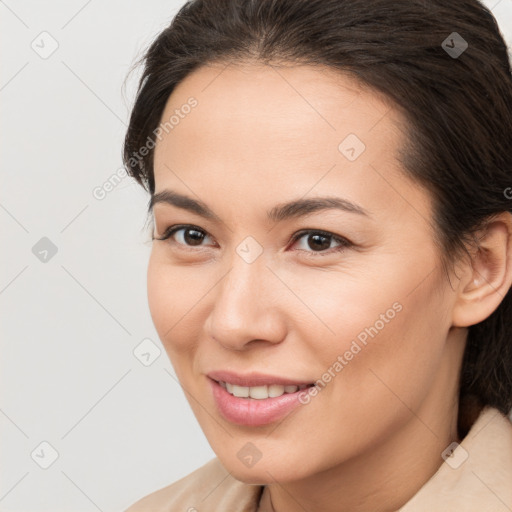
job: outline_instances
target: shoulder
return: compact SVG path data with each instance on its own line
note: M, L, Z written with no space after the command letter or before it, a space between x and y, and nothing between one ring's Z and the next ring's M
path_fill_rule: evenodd
M429 512L433 510L463 510L467 512L480 512L485 509L497 512L512 511L512 421L495 408L485 407L465 438L458 444L453 442L453 450L443 452L443 463L436 473L399 512Z
M237 480L224 468L219 459L215 457L204 465L177 481L142 498L128 508L125 512L167 512L179 510L185 512L205 512L223 510L229 510L233 512L255 512L257 509L262 487L257 485L247 484Z

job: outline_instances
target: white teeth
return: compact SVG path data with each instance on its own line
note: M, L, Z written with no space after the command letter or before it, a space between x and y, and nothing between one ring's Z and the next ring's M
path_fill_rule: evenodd
M251 398L258 399L263 399L268 398L268 387L265 385L261 386L256 386L248 388L248 393Z
M268 396L271 397L277 397L282 395L285 391L285 387L281 385L271 385L269 386L268 387Z
M240 386L236 385L232 385L232 394L237 397L249 397L249 393L250 389L249 387Z
M286 393L295 393L297 390L306 388L309 385L304 385L298 386L294 385L286 386L273 384L271 385L254 386L250 387L236 385L226 382L221 382L218 383L227 390L231 394L237 397L259 399L266 399L270 397L278 397Z

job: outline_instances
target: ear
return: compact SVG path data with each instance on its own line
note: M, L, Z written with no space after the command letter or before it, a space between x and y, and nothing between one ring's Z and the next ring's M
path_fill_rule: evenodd
M452 314L452 322L455 327L467 327L483 321L495 311L512 285L512 214L508 212L503 212L490 219L487 225L475 234L479 245L471 252L471 260L457 267L463 271L459 283L458 291Z

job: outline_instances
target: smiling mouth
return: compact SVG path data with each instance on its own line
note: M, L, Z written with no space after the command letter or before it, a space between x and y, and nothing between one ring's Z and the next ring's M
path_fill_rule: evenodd
M291 394L314 385L313 383L300 385L287 385L287 386L276 384L253 386L248 387L246 386L241 386L227 382L221 381L217 381L219 385L232 395L239 398L244 398L260 400L271 398L279 397L285 394Z

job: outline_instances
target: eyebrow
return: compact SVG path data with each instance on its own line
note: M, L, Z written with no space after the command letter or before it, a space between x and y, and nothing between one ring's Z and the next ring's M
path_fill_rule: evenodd
M369 217L370 213L358 205L345 199L337 197L318 197L307 199L302 198L277 205L267 212L267 218L274 222L280 222L289 219L302 217L315 212L336 209ZM167 189L153 195L149 202L148 211L151 211L156 204L161 203L168 204L189 211L205 218L215 220L221 222L221 218L217 215L203 202Z

